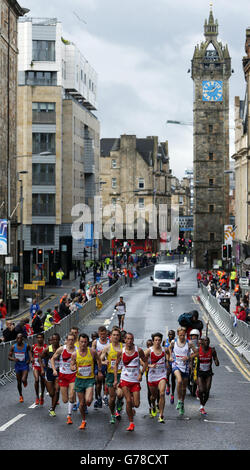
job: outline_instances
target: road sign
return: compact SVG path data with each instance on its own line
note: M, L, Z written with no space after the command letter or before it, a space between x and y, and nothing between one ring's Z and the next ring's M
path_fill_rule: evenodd
M249 279L245 277L241 277L239 280L240 285L243 287L247 287L249 284Z
M24 284L24 290L36 290L38 289L38 285L36 284Z

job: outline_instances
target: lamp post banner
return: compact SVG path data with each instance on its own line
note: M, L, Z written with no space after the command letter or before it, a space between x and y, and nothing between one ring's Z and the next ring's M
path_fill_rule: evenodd
M7 238L7 220L5 219L0 219L0 255L7 255L8 251Z

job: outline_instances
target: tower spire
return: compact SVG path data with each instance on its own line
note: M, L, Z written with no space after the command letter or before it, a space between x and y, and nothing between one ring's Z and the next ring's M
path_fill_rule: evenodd
M207 20L205 20L204 29L204 33L206 40L210 40L217 37L218 35L218 21L216 20L214 20L213 11L213 4L211 1L210 6L210 10L208 22Z

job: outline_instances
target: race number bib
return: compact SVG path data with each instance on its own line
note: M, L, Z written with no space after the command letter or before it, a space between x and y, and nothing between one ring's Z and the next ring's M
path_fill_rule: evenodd
M78 372L81 377L90 377L91 375L92 369L91 365L89 366L83 366L79 367Z

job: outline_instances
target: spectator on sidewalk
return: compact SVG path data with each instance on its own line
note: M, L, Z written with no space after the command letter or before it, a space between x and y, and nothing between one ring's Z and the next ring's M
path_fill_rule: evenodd
M57 305L54 306L53 316L53 320L55 324L61 323L60 322L61 318L59 314L59 306Z
M15 328L15 325L12 321L8 320L6 322L6 327L3 331L3 336L4 342L7 342L15 340L17 335Z
M7 315L7 311L6 306L4 303L3 299L0 299L0 330L2 330L2 332L5 328L5 319Z
M62 287L62 281L64 274L63 270L62 269L61 267L56 273L57 286L60 287Z
M21 319L17 325L15 327L16 336L20 333L22 334L24 338L27 338L28 334L27 335L27 331L25 327L26 321L26 319Z
M64 297L62 300L61 304L60 302L59 313L61 319L62 319L68 315L70 314L69 303L68 299Z
M25 321L25 325L24 325L28 336L32 336L34 333L33 329L30 324L29 322L29 318L27 317L28 318L24 319Z
M36 298L35 297L32 301L32 303L30 307L30 314L31 322L34 316L40 308Z
M35 314L32 320L32 324L31 325L33 329L34 333L35 334L42 333L44 330L43 322L42 317L43 313L42 310L39 309Z
M76 293L76 288L73 287L71 292L70 295L71 300L73 301L77 294Z

